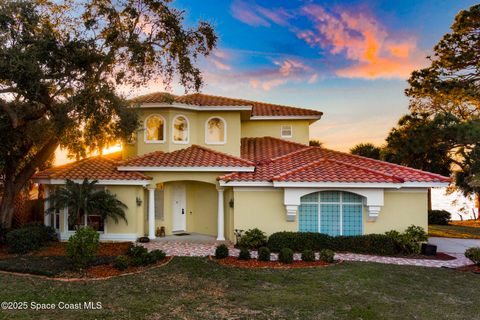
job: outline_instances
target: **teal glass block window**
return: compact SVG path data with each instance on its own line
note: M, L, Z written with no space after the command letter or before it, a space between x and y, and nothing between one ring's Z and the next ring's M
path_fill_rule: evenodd
M344 204L342 207L342 227L343 231L342 234L346 236L361 235L362 233L362 205L358 205Z
M333 236L344 235L348 236L355 235L361 235L363 231L363 197L353 193L338 191L324 191L309 194L302 197L298 215L299 227L299 232L321 232Z
M325 192L320 192L320 201L323 202L340 202L340 192L336 191L323 191Z
M299 232L318 232L318 204L301 204L299 207Z
M320 204L320 232L333 236L340 235L340 204Z
M346 192L342 192L342 202L345 203L362 203L362 196L352 193Z

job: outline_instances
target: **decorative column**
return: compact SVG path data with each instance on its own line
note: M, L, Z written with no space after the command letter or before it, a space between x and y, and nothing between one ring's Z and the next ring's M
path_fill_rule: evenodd
M149 200L148 207L148 225L149 229L148 236L151 240L155 239L155 190L155 186L150 186L149 188L148 186L149 193L149 197L148 202Z
M50 214L47 214L47 210L50 208L48 196L49 198L49 190L48 186L44 185L44 225L46 226L50 226Z
M217 187L218 195L218 207L217 211L218 215L217 220L218 222L217 227L217 240L219 241L223 241L225 240L224 233L224 189L220 187Z

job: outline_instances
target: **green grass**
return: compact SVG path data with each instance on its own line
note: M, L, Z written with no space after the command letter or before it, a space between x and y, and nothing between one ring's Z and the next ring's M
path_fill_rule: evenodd
M476 239L480 239L480 227L475 227L456 225L429 225L428 230L429 232L429 236L441 237L458 238L463 238L467 239L471 238Z
M308 269L272 270L259 269L253 270L222 267L204 258L176 258L167 266L142 273L103 281L83 283L66 283L49 280L41 280L8 275L0 275L0 301L22 301L44 303L101 301L104 309L95 311L1 311L0 318L31 319L215 319L273 319L414 319L473 319L479 317L478 289L480 284L480 275L452 270L364 263L343 263L329 267Z

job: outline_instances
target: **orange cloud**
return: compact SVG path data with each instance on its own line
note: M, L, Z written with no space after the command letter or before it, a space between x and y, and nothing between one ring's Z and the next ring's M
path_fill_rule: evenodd
M375 79L380 78L406 78L414 70L422 66L425 61L423 53L417 48L415 39L411 38L394 41L381 23L372 16L362 12L351 13L346 11L335 14L327 12L323 7L316 5L304 6L303 11L314 23L315 31L309 30L298 31L297 36L312 46L317 46L328 49L333 54L339 54L344 53L347 59L356 63L351 66L337 70L336 74L342 77Z

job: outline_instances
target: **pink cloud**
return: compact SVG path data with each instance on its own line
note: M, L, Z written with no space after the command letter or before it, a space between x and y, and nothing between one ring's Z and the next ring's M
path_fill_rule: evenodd
M216 67L217 68L221 70L225 70L226 71L231 70L231 66L216 59L211 59L212 62Z
M407 39L396 40L392 38L387 30L379 21L369 14L360 11L352 13L347 11L342 11L336 14L327 12L323 7L316 5L308 5L303 8L304 14L308 16L314 24L314 31L310 30L297 31L297 36L310 45L328 49L333 54L344 54L347 59L355 63L351 66L337 70L336 74L342 77L375 79L380 78L407 78L412 71L425 64L424 55L417 47L415 39L411 37Z
M239 20L243 22L252 26L270 26L270 23L265 19L255 13L250 6L250 5L240 0L235 0L232 4L230 9L233 16Z

